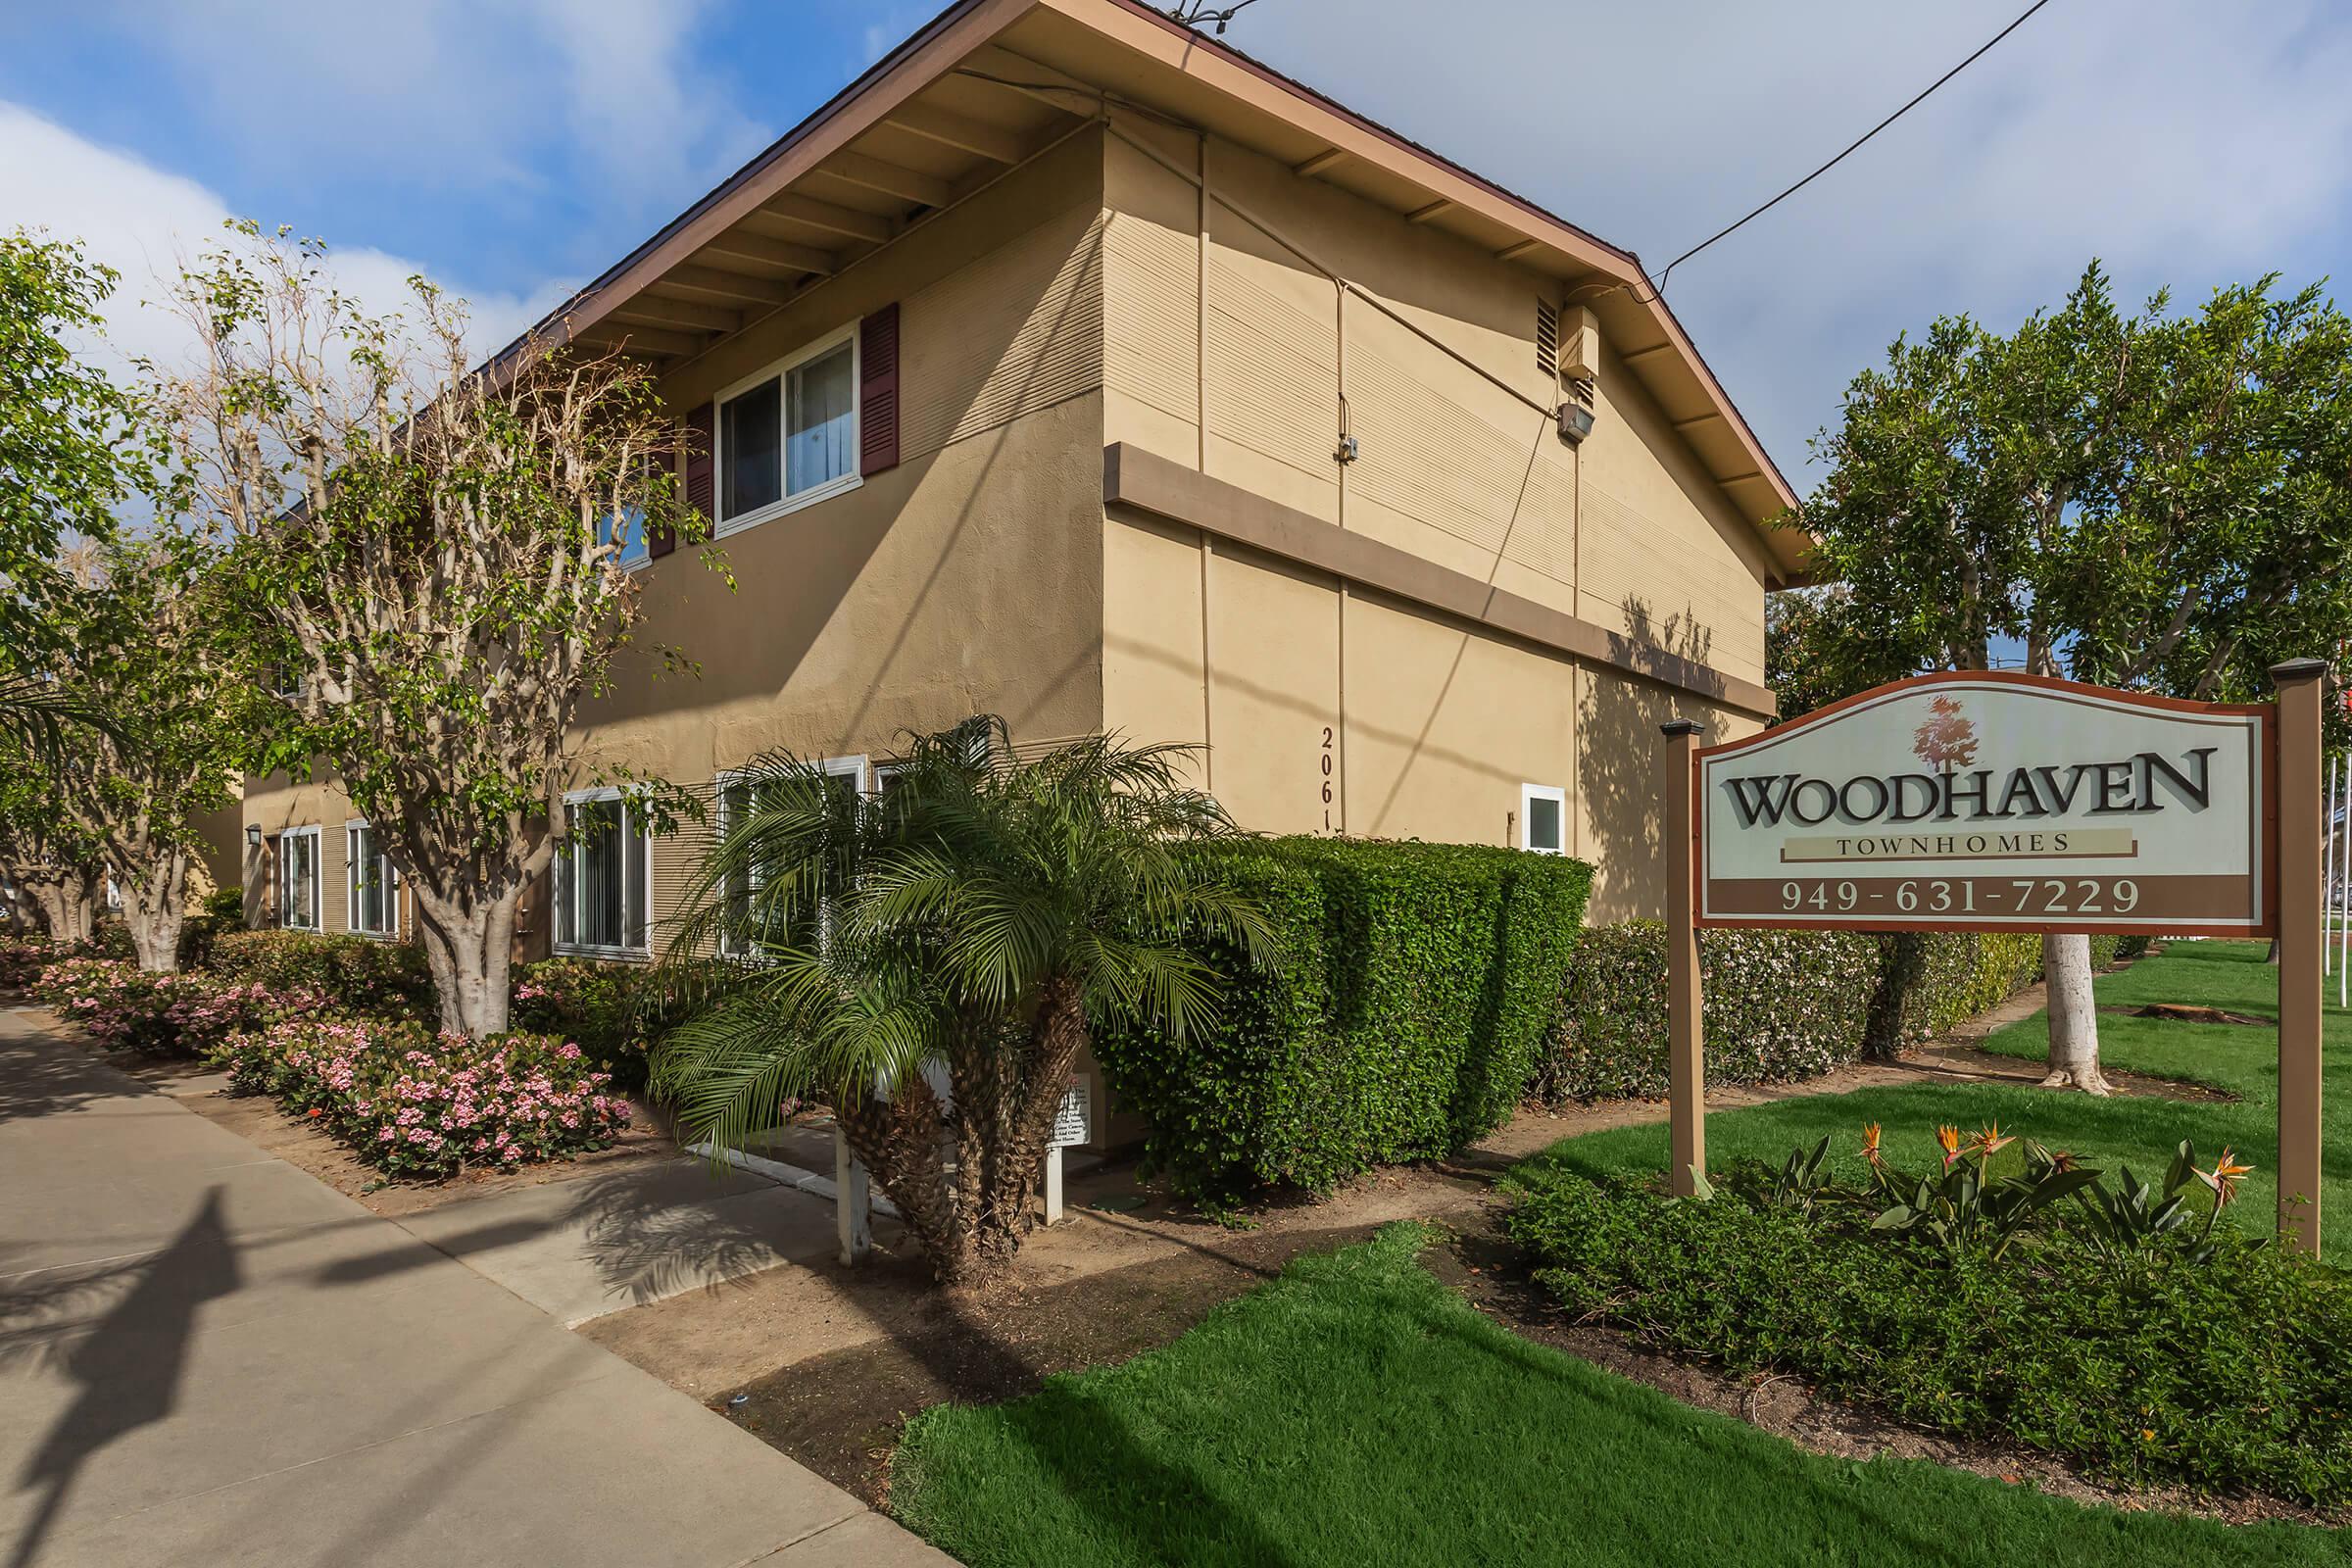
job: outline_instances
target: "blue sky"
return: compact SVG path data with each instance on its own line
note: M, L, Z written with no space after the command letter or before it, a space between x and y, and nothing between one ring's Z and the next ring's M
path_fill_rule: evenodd
M935 9L839 0L410 0L398 5L324 0L88 0L0 17L0 220L80 235L124 272L133 297L230 212L326 236L363 291L386 291L417 267L475 301L487 335L511 329L611 262L845 83ZM2352 7L2308 0L2219 7L2182 0L2057 0L1997 50L1832 175L1676 274L1668 297L1794 483L1809 488L1804 446L1854 369L1940 311L1968 310L2001 325L2059 298L2094 253L2133 295L2168 283L2186 301L2225 281L2277 270L2296 284L2352 268ZM1233 24L1232 41L1659 265L1848 140L2009 21L2023 0L1894 7L1852 0L1567 7L1554 0L1451 0L1438 27L1427 0L1259 0ZM169 349L172 328L124 310L117 334L133 351Z

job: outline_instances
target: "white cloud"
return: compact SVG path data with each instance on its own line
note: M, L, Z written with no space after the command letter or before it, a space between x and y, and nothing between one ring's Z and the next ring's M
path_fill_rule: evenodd
M570 175L548 168L557 159L579 158L604 201L622 210L681 206L768 138L696 65L690 45L707 0L404 0L380 4L320 4L316 0L218 0L194 7L172 0L98 0L126 45L155 51L201 103L204 130L232 144L249 169L391 178L427 189L523 187Z
M2215 284L2282 269L2298 284L2332 270L2352 183L2352 35L2339 9L2315 0L2217 7L2190 0L2069 0L2050 7L1835 172L1674 274L1668 298L1794 482L1805 488L1804 437L1834 416L1842 384L1899 331L1962 309L2002 326L2060 299L2092 255L2103 258L2129 299L2170 282L2189 304ZM2015 18L2021 0L1894 7L1849 0L1808 5L1560 6L1548 0L1492 0L1439 27L1424 0L1266 0L1234 23L1233 41L1613 241L1637 249L1653 270L1833 154Z
M108 345L126 362L143 356L165 365L180 362L192 345L187 329L163 303L178 266L220 238L230 208L220 195L197 182L153 167L126 153L98 146L16 105L0 102L0 209L10 223L48 229L52 237L81 241L94 259L115 268L122 277L108 311ZM526 295L468 291L463 279L440 277L434 281L471 304L473 348L483 352L502 346L569 294L572 283L554 280ZM379 250L361 248L333 251L329 260L338 284L379 312L398 310L407 296L406 279L424 269Z

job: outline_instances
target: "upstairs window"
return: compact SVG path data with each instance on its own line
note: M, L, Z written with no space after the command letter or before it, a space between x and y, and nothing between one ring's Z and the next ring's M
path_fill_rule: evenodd
M650 543L645 523L645 515L642 508L628 507L616 516L609 512L598 518L597 539L600 545L618 545L613 563L625 570L642 564L650 559Z
M858 480L858 379L857 331L854 327L838 332L723 395L718 401L717 461L718 530L728 532L854 486Z

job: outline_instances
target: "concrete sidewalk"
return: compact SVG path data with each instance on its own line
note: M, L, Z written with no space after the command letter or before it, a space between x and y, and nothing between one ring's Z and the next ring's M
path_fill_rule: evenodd
M54 1034L44 1012L0 1012L0 1564L13 1568L157 1563L266 1565L493 1561L580 1565L945 1565L951 1561L730 1423L563 1327L527 1300Z

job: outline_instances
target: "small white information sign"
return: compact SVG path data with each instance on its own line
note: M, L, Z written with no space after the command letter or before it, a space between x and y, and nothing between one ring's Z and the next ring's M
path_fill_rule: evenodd
M1086 1144L1091 1138L1091 1100L1088 1074L1072 1073L1057 1109L1050 1143L1054 1148Z

